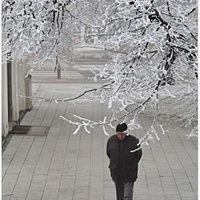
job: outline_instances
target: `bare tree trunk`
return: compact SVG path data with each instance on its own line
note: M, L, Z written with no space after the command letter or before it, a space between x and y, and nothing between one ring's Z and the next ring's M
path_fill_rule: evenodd
M57 75L57 79L61 79L61 69L60 65L58 61L58 56L56 56L56 61Z

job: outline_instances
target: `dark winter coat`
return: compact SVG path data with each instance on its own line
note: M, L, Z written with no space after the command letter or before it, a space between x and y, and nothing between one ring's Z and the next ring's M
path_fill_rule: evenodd
M111 176L114 182L118 181L131 182L135 182L137 178L138 170L138 163L142 155L142 150L140 149L135 152L132 153L131 151L140 147L138 146L139 140L135 137L131 135L125 136L127 137L123 140L119 140L116 135L112 135L109 139L107 143L107 155L110 159L110 163L109 168L110 168Z

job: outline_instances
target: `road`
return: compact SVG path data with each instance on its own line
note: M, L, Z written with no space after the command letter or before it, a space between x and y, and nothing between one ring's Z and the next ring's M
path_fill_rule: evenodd
M32 78L32 82L35 83L80 83L84 81L84 82L91 83L93 82L94 72L92 72L98 70L96 69L100 69L104 66L105 62L104 60L100 61L98 61L92 60L88 62L84 60L83 61L79 60L78 61L70 66L65 66L65 68L62 68L61 73L61 79L57 79L57 72L54 72L54 68L53 68L52 64L51 64L40 69L35 69L35 70L31 72ZM102 79L98 81L102 82Z

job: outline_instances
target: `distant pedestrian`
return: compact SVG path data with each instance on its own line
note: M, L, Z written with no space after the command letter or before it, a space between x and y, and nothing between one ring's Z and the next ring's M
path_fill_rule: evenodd
M126 129L127 131L127 124L125 123L121 123L123 124L118 124L116 128L116 134L110 137L107 143L107 155L110 160L110 164L109 166L112 179L115 182L117 200L132 200L133 198L133 192L134 182L136 181L138 172L138 163L142 155L142 151L141 149L137 150L140 147L138 144L139 140L135 137L131 135L127 134ZM133 152L133 150L136 150L136 151Z

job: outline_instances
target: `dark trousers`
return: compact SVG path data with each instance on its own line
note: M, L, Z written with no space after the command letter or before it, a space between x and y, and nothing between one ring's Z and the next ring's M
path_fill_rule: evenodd
M115 181L116 192L117 200L133 200L133 189L134 183L132 182L125 182L117 181L116 183Z

